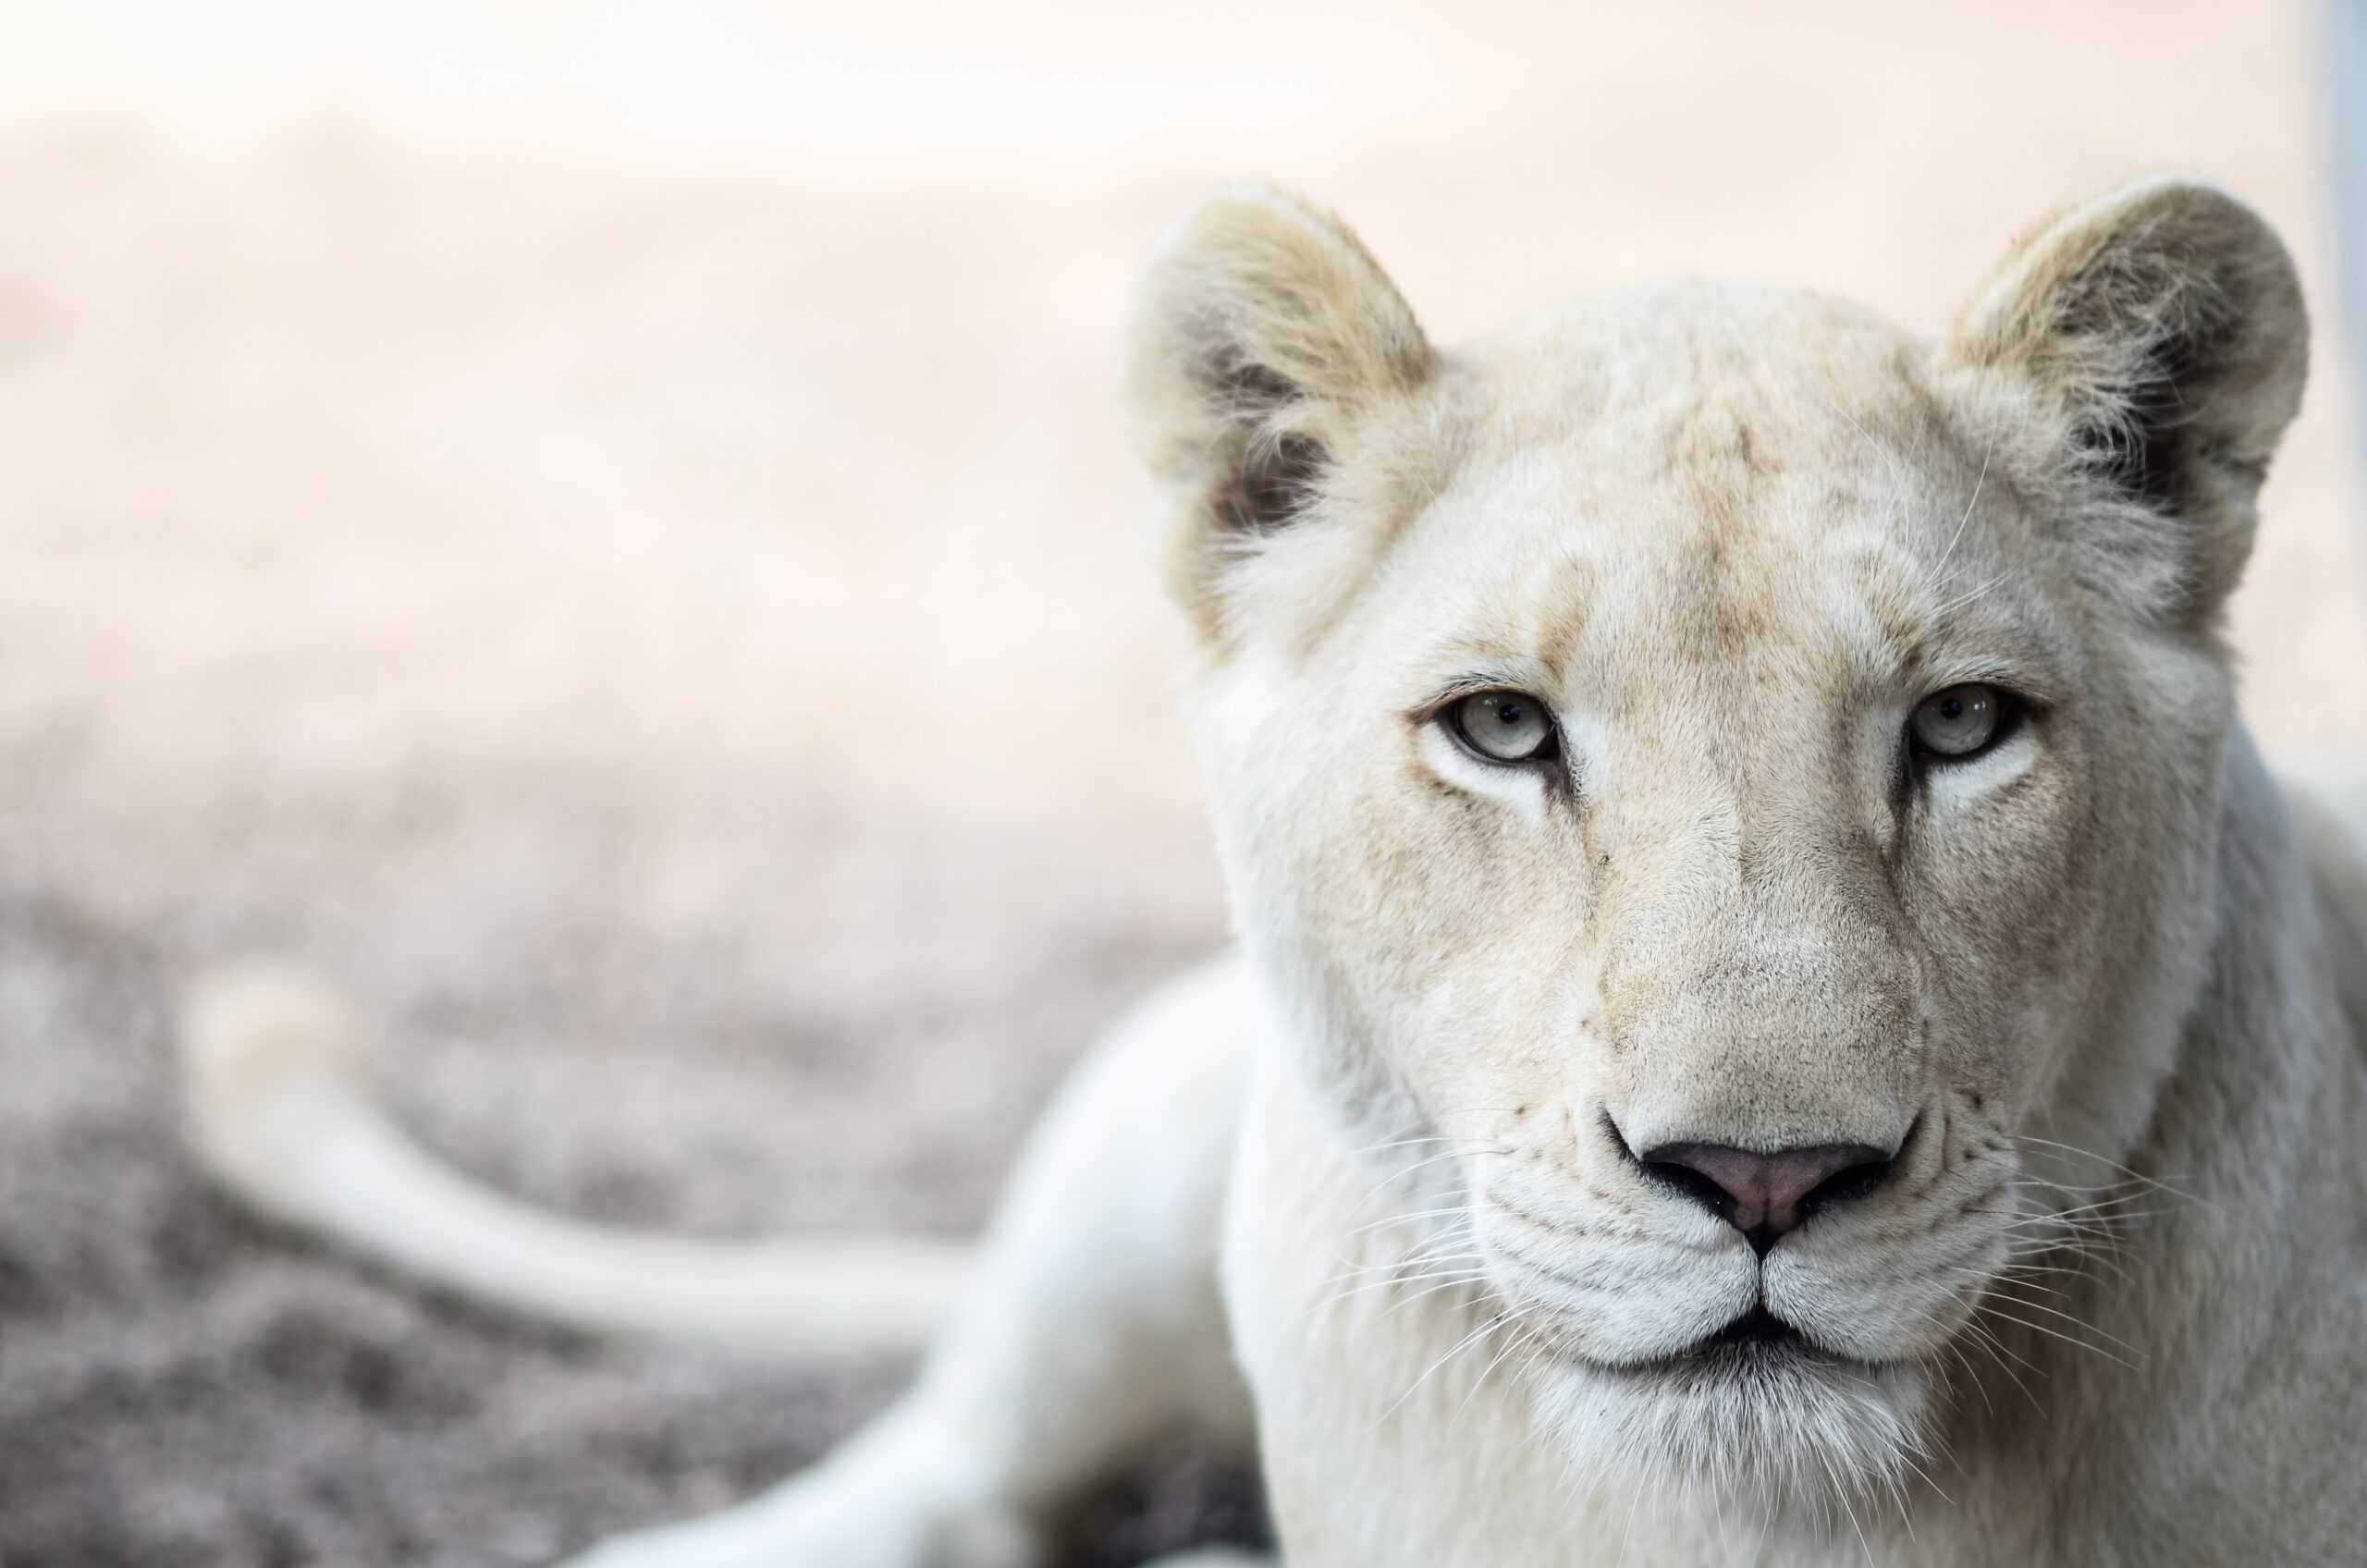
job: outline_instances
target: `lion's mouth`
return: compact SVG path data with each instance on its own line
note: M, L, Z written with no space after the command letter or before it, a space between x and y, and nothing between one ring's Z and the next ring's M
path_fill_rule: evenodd
M1761 1303L1706 1338L1694 1348L1694 1354L1726 1346L1749 1346L1770 1351L1792 1347L1814 1350L1814 1342L1796 1326L1777 1317Z
M1780 1367L1870 1368L1874 1365L1830 1349L1795 1325L1776 1316L1762 1302L1687 1347L1649 1359L1607 1366L1606 1370L1625 1374L1685 1374L1714 1376L1723 1372L1761 1371Z

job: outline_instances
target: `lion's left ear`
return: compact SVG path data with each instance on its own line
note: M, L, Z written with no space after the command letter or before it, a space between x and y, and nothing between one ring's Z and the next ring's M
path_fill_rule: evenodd
M2252 545L2258 490L2283 433L2299 408L2308 361L2308 320L2291 258L2259 214L2214 185L2188 177L2158 176L2129 183L2057 214L2020 243L1954 324L1946 351L1956 365L1999 372L2039 395L2055 442L2056 472L2103 576L2145 608L2191 626L2210 623L2235 585Z
M1430 374L1432 351L1404 300L1355 236L1338 218L1269 185L1238 185L1213 190L1183 216L1155 252L1137 291L1128 342L1127 399L1139 447L1163 493L1162 553L1171 591L1204 632L1218 631L1224 570L1263 539L1311 521L1333 465L1377 410L1415 391Z

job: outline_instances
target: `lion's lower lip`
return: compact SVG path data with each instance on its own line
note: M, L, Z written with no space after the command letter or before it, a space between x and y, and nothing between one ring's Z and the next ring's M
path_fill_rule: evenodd
M1838 1363L1843 1359L1825 1351L1799 1329L1772 1313L1761 1304L1692 1345L1649 1365L1669 1369L1735 1368L1786 1363Z
M1760 1304L1727 1324L1692 1348L1695 1353L1723 1345L1753 1344L1769 1345L1791 1343L1807 1347L1810 1341L1795 1326L1778 1317Z
M1720 1372L1787 1365L1870 1369L1879 1365L1833 1351L1760 1305L1686 1347L1660 1355L1626 1362L1588 1362L1600 1371L1618 1375Z

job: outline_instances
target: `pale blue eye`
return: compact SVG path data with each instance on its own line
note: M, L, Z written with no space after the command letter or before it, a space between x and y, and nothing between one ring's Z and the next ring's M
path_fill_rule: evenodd
M1543 704L1524 692L1496 691L1476 693L1461 700L1453 710L1453 725L1468 747L1490 760L1507 763L1528 761L1548 754L1555 734L1552 718Z
M1925 699L1916 709L1909 725L1915 745L1940 757L1963 757L1980 751L1997 737L2005 706L1997 689L1982 684L1969 683L1946 689Z

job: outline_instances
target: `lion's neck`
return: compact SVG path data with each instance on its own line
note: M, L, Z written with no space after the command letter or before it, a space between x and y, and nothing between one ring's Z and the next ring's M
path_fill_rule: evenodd
M2107 1171L2083 1242L2043 1263L2065 1270L2004 1292L1991 1325L2012 1365L1983 1366L1948 1441L1978 1489L1993 1490L2001 1513L2039 1494L2057 1502L2051 1549L2062 1561L2114 1561L2128 1543L2168 1530L2185 1562L2256 1560L2259 1522L2207 1505L2214 1498L2273 1496L2310 1463L2288 1435L2340 1429L2360 1392L2347 1368L2362 1326L2359 1282L2367 1265L2367 1095L2334 988L2309 870L2275 784L2240 734L2230 744L2216 860L2207 895L2217 917L2193 1005L2176 1027L2150 1118L2124 1159L2126 1182Z

